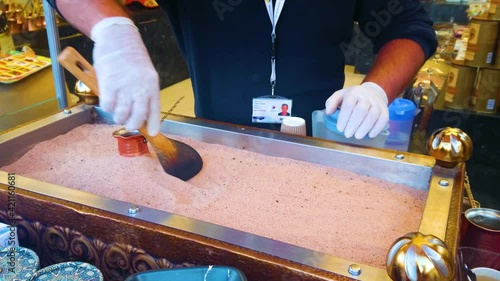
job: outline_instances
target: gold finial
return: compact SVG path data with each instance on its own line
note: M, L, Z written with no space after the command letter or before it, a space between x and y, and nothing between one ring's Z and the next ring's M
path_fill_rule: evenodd
M466 133L457 128L446 127L438 130L433 133L428 140L427 145L427 152L436 159L438 165L448 168L453 168L459 163L467 161L470 157L472 153L473 147L472 141Z
M401 237L395 241L388 254L386 265L386 270L393 281L418 281L422 280L431 281L448 281L453 280L455 273L455 261L454 256L449 250L444 242L435 236L431 235L424 235L419 232L414 232Z

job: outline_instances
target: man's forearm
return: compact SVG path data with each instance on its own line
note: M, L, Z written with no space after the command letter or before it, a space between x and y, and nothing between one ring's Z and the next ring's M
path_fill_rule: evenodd
M363 82L374 82L384 89L390 103L408 87L413 80L418 71L425 62L425 55L419 44L411 40L405 39L398 39L389 42L381 49L375 60L373 67L365 78Z
M83 1L71 0L57 0L57 8L65 19L78 30L88 36L89 36L93 26L102 19L109 17L129 17L116 0L87 0Z

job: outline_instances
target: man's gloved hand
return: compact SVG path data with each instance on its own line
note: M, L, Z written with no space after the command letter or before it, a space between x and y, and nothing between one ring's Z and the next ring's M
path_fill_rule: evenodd
M367 134L371 138L376 137L386 126L389 120L388 111L388 100L385 92L381 87L374 83L370 82L365 82L360 85L346 88L335 92L326 102L326 108L325 113L329 115L334 113L341 104L341 108L337 122L337 129L341 132L348 138L354 135L356 139L363 139Z
M130 131L138 129L147 121L148 133L153 136L158 134L160 126L160 118L159 77L153 65L137 28L130 19L122 17L111 17L98 22L92 29L91 36L95 43L93 53L94 65L98 81L100 105L105 112L113 112L114 123L125 124L126 129Z

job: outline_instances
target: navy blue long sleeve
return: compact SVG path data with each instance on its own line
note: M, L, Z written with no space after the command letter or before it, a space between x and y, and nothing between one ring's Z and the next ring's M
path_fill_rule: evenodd
M409 39L418 43L422 48L426 57L429 58L435 51L437 47L437 43L434 30L431 28L433 23L430 19L429 16L422 6L419 0L395 0L383 1L363 0L358 3L355 15L355 18L359 23L361 29L366 36L371 39L374 45L374 52L376 53L382 48L385 43L395 39Z
M344 85L344 51L357 46L350 44L353 30L353 21L358 21L361 28L374 44L376 53L385 43L398 38L412 39L419 44L427 57L431 56L437 45L431 21L418 0L371 0L345 1L341 0L303 1L288 0L285 5L277 27L276 94L293 99L292 115L306 119L310 134L312 111L322 109L327 98ZM167 13L180 49L188 65L195 95L195 112L198 117L227 122L278 129L280 125L252 125L252 98L271 94L270 78L271 70L270 62L272 26L263 1L225 0L156 0L162 9Z

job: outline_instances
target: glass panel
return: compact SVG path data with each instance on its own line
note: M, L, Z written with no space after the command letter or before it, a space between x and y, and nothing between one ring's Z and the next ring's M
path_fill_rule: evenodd
M0 2L0 133L60 111L55 92L54 78L47 40L45 13L42 0L5 0ZM69 105L77 104L78 98L67 91ZM61 18L57 17L57 24L62 27L68 25Z

